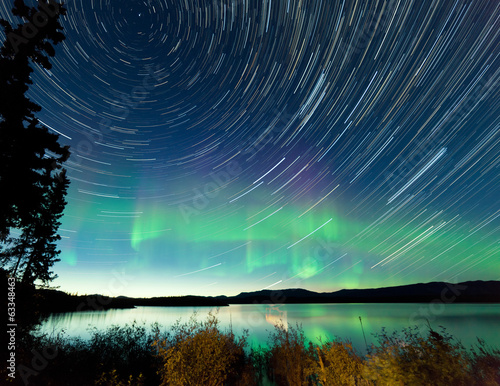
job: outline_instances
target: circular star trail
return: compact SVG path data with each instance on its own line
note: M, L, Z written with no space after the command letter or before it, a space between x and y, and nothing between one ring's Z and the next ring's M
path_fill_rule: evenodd
M93 1L69 0L63 22L66 40L58 46L51 71L36 68L29 96L43 108L38 118L71 147L72 155L67 165L71 185L61 232L61 261L55 268L61 289L120 295L231 294L264 288L304 288L325 291L347 288L375 287L433 281L499 280L500 276L498 235L499 219L499 82L500 4L494 1L388 1L197 0ZM116 293L113 278L119 273L126 275L126 286ZM1 4L1 16L15 23L10 14L10 1Z

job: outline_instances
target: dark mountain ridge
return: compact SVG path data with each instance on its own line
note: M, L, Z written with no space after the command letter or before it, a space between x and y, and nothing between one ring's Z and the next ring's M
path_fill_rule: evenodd
M185 296L158 297L148 298L136 298L121 296L112 298L97 294L89 295L70 295L64 292L55 290L39 290L42 308L47 312L64 312L102 310L114 308L131 308L139 306L199 306L216 307L227 306L231 304L260 304L335 303L426 303L431 302L454 303L500 303L500 281L469 281L461 283L433 282L390 287L362 289L345 289L333 292L315 292L300 288L277 290L262 290L251 292L243 292L235 296L222 296L209 297L189 295Z
M386 303L407 302L411 303L420 302L441 301L445 303L500 303L500 281L468 281L463 283L431 282L389 287L362 289L345 289L333 292L314 292L302 289L266 290L251 292L243 292L236 296L223 298L230 304L242 304L260 302L266 299L270 303Z

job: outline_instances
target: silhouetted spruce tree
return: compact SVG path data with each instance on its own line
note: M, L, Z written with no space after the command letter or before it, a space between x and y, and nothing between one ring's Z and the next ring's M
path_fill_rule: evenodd
M58 17L65 14L65 8L51 0L39 0L37 8L26 6L23 0L14 0L13 15L23 18L25 23L13 28L8 21L1 19L0 23L4 29L6 37L0 52L0 193L0 232L1 264L11 275L30 286L38 279L46 283L54 278L49 268L58 260L57 255L61 252L56 249L56 241L60 238L58 234L59 221L66 203L64 199L69 183L68 179L62 165L69 157L69 147L58 144L59 136L50 132L40 125L34 114L42 109L26 96L31 81L32 65L36 64L46 69L51 69L49 58L55 55L54 46L65 39ZM11 234L12 228L17 230Z

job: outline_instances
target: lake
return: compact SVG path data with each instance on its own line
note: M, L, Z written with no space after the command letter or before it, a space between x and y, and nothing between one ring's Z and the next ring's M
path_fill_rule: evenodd
M251 345L265 344L269 333L280 320L292 325L301 324L307 338L317 343L320 336L324 341L333 337L352 340L354 347L365 353L365 345L360 317L368 344L377 341L372 333L379 333L384 326L388 332L417 325L427 332L427 319L434 330L440 331L440 326L444 326L449 333L460 340L467 347L477 342L476 337L484 339L488 344L500 348L500 304L439 304L425 303L409 304L290 304L273 306L257 304L222 307L217 312L223 328L231 326L237 336L244 329L249 329ZM198 320L204 320L209 312L218 310L210 307L138 307L134 309L123 309L52 314L42 326L42 332L55 333L64 330L67 336L89 338L88 327L104 329L113 325L122 326L133 322L144 323L149 329L152 323L157 322L166 329L178 320L187 321L196 311Z

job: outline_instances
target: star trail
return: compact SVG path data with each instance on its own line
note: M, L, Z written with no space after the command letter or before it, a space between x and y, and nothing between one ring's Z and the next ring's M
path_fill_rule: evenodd
M42 106L39 118L48 129L59 134L61 144L70 145L72 154L66 165L71 182L60 233L61 260L53 269L60 277L53 283L70 292L139 296L236 294L243 291L299 287L319 291L375 287L435 281L500 280L499 78L500 2L488 0L337 0L206 0L68 0L62 23L66 40L57 47L51 71L36 66L29 97ZM112 281L118 274L127 276L126 288L114 294ZM10 0L0 4L0 16L13 23Z

